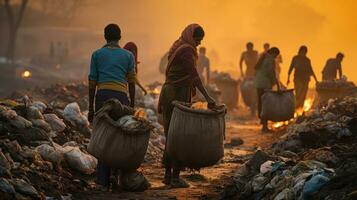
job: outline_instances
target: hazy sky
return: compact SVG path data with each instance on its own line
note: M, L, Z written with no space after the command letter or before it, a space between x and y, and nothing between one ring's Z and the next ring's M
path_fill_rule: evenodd
M136 42L139 47L139 58L142 63L140 67L142 72L141 76L144 82L151 82L152 75L157 74L157 65L162 54L167 51L174 40L178 38L182 30L187 24L195 22L201 24L207 33L203 43L207 48L212 61L213 69L230 71L238 73L238 60L241 53L245 48L246 42L251 41L255 44L255 48L261 52L264 41L280 48L283 56L283 80L286 81L286 75L292 56L295 55L300 45L307 45L309 49L308 55L311 59L316 74L320 79L322 68L327 58L335 56L338 51L345 53L345 59L342 64L345 73L351 79L357 82L357 71L352 68L357 61L357 11L357 1L351 0L257 0L253 1L243 0L133 0L111 0L101 1L93 0L88 2L79 14L74 24L91 28L101 33L104 26L110 22L118 23L121 27L123 32L123 43L130 40Z

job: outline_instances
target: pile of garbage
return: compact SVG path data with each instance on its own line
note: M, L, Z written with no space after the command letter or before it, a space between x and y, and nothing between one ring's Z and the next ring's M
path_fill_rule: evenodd
M331 89L348 88L354 88L356 87L354 83L351 81L347 81L346 77L341 79L329 81L322 81L318 83L317 82L316 88L317 90L326 89Z
M67 105L64 110L55 110L49 106L39 101L32 101L26 96L19 101L3 101L0 106L0 196L5 197L4 199L43 199L51 197L60 198L75 191L82 191L92 189L93 185L92 181L87 181L81 177L87 177L95 171L97 160L92 156L87 153L85 144L88 142L87 136L90 132L89 123L79 108L78 104L74 103Z
M211 77L212 80L218 80L225 81L223 80L227 81L236 82L236 80L232 78L230 74L225 72L223 72L213 71Z
M85 110L88 106L76 102L87 102L87 88L86 84L71 84L66 86L56 85L48 89L38 89L39 93L34 93L34 98L38 97L42 101L36 101L27 96L14 95L12 99L0 99L0 199L61 199L70 198L71 194L94 189L95 185L95 178L94 173L98 161L86 151L91 133L91 127L87 119L87 111L81 111L82 106ZM154 128L150 137L149 145L144 163L159 163L162 157L165 143L163 128L159 123L156 111L149 108L144 108L148 120Z
M311 199L357 199L357 193L357 152L357 98L353 97L347 97L343 99L330 100L326 106L312 110L307 116L300 117L292 124L288 127L287 132L283 137L270 148L263 151L259 149L236 173L232 184L226 187L224 194L224 198L240 199L272 199L276 200Z

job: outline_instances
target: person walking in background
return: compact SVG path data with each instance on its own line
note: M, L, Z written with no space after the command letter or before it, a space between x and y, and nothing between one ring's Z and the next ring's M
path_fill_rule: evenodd
M322 78L323 80L327 80L329 81L337 79L337 71L340 79L341 79L343 75L342 70L342 66L341 64L344 57L345 56L341 53L336 54L336 58L332 58L328 59L322 72Z
M121 48L118 43L121 38L121 31L118 25L114 24L108 24L104 30L104 35L107 42L103 47L97 50L92 54L89 77L89 107L88 120L93 123L94 112L99 110L103 106L104 102L112 98L116 98L124 105L134 107L135 103L135 84L136 78L134 57L130 52ZM105 165L98 159L97 172L97 178L98 188L101 190L108 190L110 183L111 167ZM128 96L129 91L130 101Z
M277 78L280 82L281 65L283 62L282 56L280 53L275 60L276 66L275 70L276 72ZM270 46L270 44L268 43L264 43L263 46L263 52L260 53L260 57L264 55L269 50Z
M259 57L261 57L265 54L267 53L270 48L270 44L268 43L264 43L263 46L263 52L260 53Z
M133 42L128 42L125 46L124 44L124 49L128 50L129 51L133 54L134 58L136 77L136 83L144 93L145 95L147 94L147 90L145 88L140 82L137 75L138 75L138 65L140 62L138 60L138 50L137 45Z
M208 57L206 55L206 48L204 47L200 47L199 49L199 53L197 66L197 70L201 79L203 83L208 84L209 84L210 76L210 61ZM204 71L206 71L206 80L204 76L204 75ZM207 81L204 81L205 80Z
M288 75L287 86L290 82L290 76L293 70L295 70L294 75L294 85L295 91L296 105L296 109L303 108L306 97L308 90L311 75L315 79L316 84L318 81L311 65L311 62L307 55L308 50L306 46L301 46L298 51L298 55L294 56L291 62L291 64L288 73Z
M267 51L267 53L263 54L260 58L255 68L256 69L256 73L255 84L257 89L258 103L258 111L262 126L262 132L270 132L269 128L268 127L268 121L267 119L263 119L260 115L262 110L262 97L264 94L266 90L271 90L276 83L279 89L280 86L278 81L276 77L275 68L276 67L275 62L276 57L280 54L280 52L278 48L274 47Z
M248 49L241 54L241 55L239 64L241 73L241 77L254 77L255 75L255 69L254 69L258 61L259 55L258 57L258 52L255 50L252 42L248 42L246 45L246 49ZM246 70L244 74L243 67L243 62L244 62L246 66Z
M170 122L174 107L172 104L173 101L190 102L196 88L200 91L207 101L209 106L214 106L215 102L213 98L209 96L201 80L197 71L197 58L198 60L197 48L200 44L204 36L204 30L199 24L190 24L183 31L180 38L173 43L168 55L169 61L166 70L166 79L161 91L158 108L158 112L163 115L164 126L164 130L166 138L166 145L168 140L168 133ZM165 174L163 183L170 184L172 188L188 187L188 184L184 180L179 177L180 172L183 166L180 165L179 161L173 160L167 153L167 148L165 145L165 149L163 157L163 163L165 167Z

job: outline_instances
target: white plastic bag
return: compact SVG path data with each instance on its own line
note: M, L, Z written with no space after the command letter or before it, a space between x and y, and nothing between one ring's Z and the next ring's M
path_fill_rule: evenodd
M51 127L53 131L58 132L63 132L65 130L66 126L64 122L59 118L58 117L56 114L45 114L44 116L45 120Z
M63 148L65 158L70 167L81 172L82 173L87 174L91 174L95 171L97 164L97 159L90 155L83 152L77 147L67 146Z
M63 150L61 146L55 143L53 143L54 147L47 144L43 144L37 147L36 146L36 150L41 156L43 160L49 161L55 164L60 165L64 159L64 157Z
M76 102L75 102L68 104L65 108L63 114L64 114L64 118L69 121L74 125L83 125L88 126L89 124L89 123L87 119L81 112L79 106Z

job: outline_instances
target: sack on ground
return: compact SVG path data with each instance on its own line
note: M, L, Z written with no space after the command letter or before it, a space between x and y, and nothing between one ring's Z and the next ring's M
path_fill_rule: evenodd
M242 97L245 105L249 107L255 107L257 103L257 93L254 80L253 78L245 78L240 86Z
M175 164L180 166L194 169L198 169L216 164L224 155L224 150L223 143L225 131L225 119L226 107L216 111L209 110L193 109L183 104L184 103L174 102L175 106L171 120L167 141L167 150L168 154Z
M262 105L261 118L269 120L275 122L286 121L291 119L294 117L295 109L295 99L294 95L293 90L285 90L283 91L268 91L263 94L262 99Z
M97 159L92 156L83 152L78 147L67 146L63 148L64 154L64 156L67 162L71 168L79 171L85 174L91 174L95 171L97 164Z
M150 184L142 173L137 171L132 171L134 172L122 172L120 176L120 185L123 190L131 192L142 192L149 188Z
M88 148L88 151L99 160L110 167L117 168L123 170L128 170L137 169L143 161L148 145L151 128L146 122L135 120L132 116L128 115L123 117L122 114L132 114L132 111L125 109L115 109L122 107L121 103L115 99L111 99L105 103L103 107L97 112L94 119L93 130ZM113 113L117 113L115 118Z

